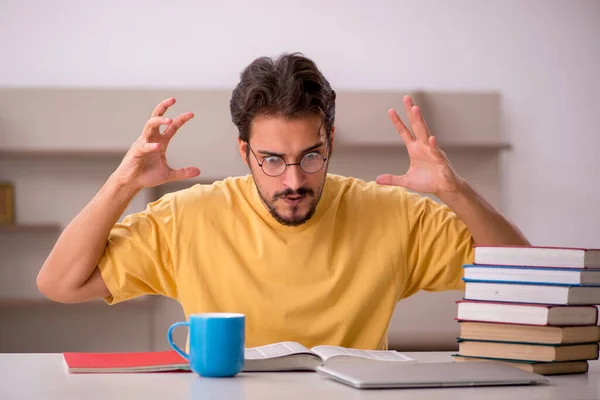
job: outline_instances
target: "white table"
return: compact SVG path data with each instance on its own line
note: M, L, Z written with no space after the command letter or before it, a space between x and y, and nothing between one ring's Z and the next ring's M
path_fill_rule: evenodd
M41 399L49 400L144 399L245 399L370 399L500 399L504 400L533 399L578 399L600 399L600 362L592 360L589 373L584 375L553 376L550 384L539 386L485 387L463 388L359 390L343 385L312 372L289 373L243 373L234 378L220 379L202 378L193 373L99 374L67 374L61 354L0 354L0 400L18 400ZM451 361L450 353L419 353L407 352L406 354L420 362Z

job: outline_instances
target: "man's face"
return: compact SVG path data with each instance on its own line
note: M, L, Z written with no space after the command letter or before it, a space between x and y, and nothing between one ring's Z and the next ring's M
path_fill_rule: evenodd
M311 115L300 118L288 119L281 117L258 117L252 122L249 143L250 148L246 154L248 144L239 140L239 149L242 157L248 163L262 201L275 219L283 225L298 226L308 221L314 213L321 196L328 165L328 153L327 139L320 115ZM268 173L274 165L282 164L280 160L272 156L279 156L288 164L300 163L304 156L303 167L309 171L321 165L321 156L326 160L322 168L315 173L308 173L302 170L299 165L288 165L283 173L277 176L270 176L261 169L259 162ZM333 132L331 133L331 144L333 141Z

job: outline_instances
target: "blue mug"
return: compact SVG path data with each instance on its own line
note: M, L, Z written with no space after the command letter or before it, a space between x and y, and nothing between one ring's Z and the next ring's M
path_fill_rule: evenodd
M206 313L204 314L191 314L188 322L177 322L171 325L167 333L168 340L171 346L177 353L190 362L191 370L201 376L208 377L232 377L242 371L244 364L245 340L245 315L236 313ZM180 326L187 326L189 330L189 355L180 349L173 341L172 336L173 330Z

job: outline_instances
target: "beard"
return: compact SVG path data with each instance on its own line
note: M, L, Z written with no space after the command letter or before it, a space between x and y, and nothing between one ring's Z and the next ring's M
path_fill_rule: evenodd
M295 190L289 189L274 193L270 198L263 193L255 178L254 180L256 188L261 199L266 206L273 218L282 225L293 227L302 225L311 219L314 215L321 197L327 173L327 169L318 188L314 190L307 187L301 187ZM296 205L291 205L289 215L283 215L277 210L276 201L287 196L305 196L306 200L310 201L307 212L302 212L300 206Z

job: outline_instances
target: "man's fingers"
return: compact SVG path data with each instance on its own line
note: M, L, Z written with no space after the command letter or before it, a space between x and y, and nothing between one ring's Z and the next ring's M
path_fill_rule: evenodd
M444 152L440 149L438 145L437 140L433 135L429 139L429 147L431 151L432 155L434 155L439 161L446 160L446 156Z
M178 169L171 169L169 172L169 181L180 180L192 178L200 175L200 170L195 167L185 167Z
M408 183L405 175L401 176L397 176L389 174L385 174L378 176L376 179L376 183L383 185L390 185L406 187Z
M160 102L153 111L151 115L151 117L163 116L167 109L171 106L176 102L175 98L171 97Z
M420 140L423 144L427 145L430 135L429 130L425 122L421 112L419 108L413 104L412 99L408 95L403 98L406 112L409 119L412 130L416 138Z
M134 144L135 148L135 155L139 157L155 152L161 151L161 144L159 143L151 143L137 142Z
M146 123L143 130L142 135L147 140L153 132L159 132L158 130L161 125L170 125L174 121L169 118L164 117L160 116L156 116L149 119Z
M163 133L168 139L171 139L175 134L179 128L180 128L187 122L194 117L194 114L190 112L182 114L180 116L176 117L170 125Z
M392 122L402 138L404 142L407 146L415 140L412 134L404 124L394 109L389 109L388 113Z

